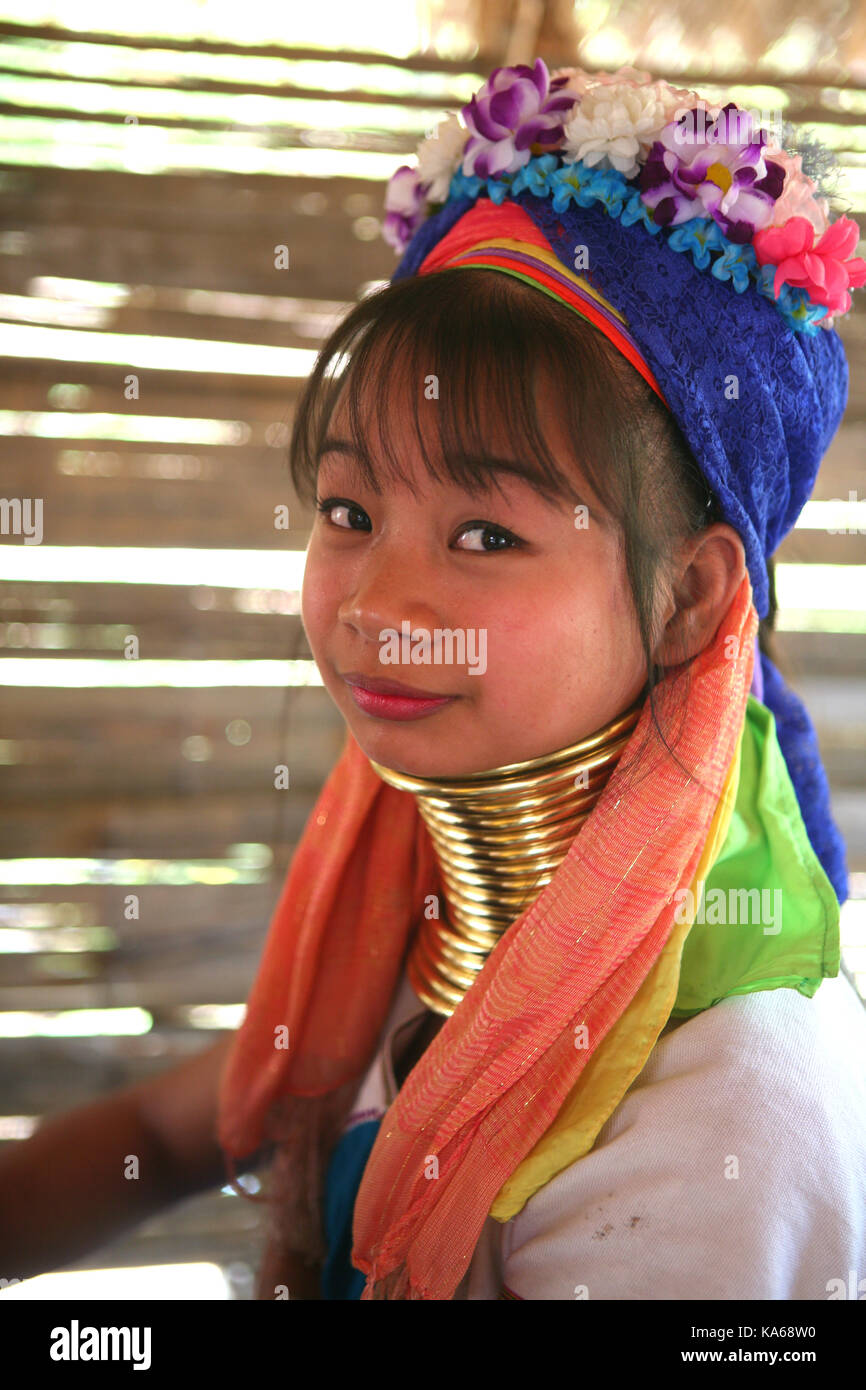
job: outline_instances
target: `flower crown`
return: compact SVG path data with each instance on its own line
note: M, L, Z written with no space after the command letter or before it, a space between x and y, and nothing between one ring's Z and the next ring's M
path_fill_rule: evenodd
M671 250L690 253L697 269L729 282L741 294L750 284L774 303L791 330L813 334L850 310L852 290L866 283L866 260L852 255L860 236L858 223L845 215L830 223L827 200L802 168L802 155L788 153L732 101L718 108L696 94L626 66L611 74L564 67L551 74L541 58L533 66L498 67L459 115L452 113L418 147L416 167L401 165L387 184L383 237L401 255L424 218L450 200L486 193L495 204L526 190L539 197L550 197L555 212L599 202L626 226L639 221L653 236L663 232Z

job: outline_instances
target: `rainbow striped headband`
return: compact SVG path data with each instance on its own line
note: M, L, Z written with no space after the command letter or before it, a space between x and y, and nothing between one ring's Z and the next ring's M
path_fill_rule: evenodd
M598 328L643 377L665 406L669 408L658 382L630 331L624 316L581 275L565 266L547 245L540 244L538 232L522 209L513 204L508 207L480 203L475 205L437 245L419 266L419 275L454 268L484 268L498 270L532 285L573 310ZM499 229L498 234L491 234L488 227L492 216ZM511 230L517 235L502 235Z

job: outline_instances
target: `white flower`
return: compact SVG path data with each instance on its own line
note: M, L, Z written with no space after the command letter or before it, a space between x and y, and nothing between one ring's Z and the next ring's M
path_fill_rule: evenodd
M714 113L713 118L723 108L719 107L713 107L696 93L688 89L679 89L662 80L658 80L651 84L651 88L658 96L662 104L665 114L664 124L670 123L676 115L684 110L692 110L702 105Z
M429 186L428 201L435 203L447 201L451 179L461 162L464 147L470 133L460 122L456 113L452 113L437 126L433 134L420 144L417 153L419 180Z
M665 101L654 84L636 86L630 82L613 83L588 87L575 116L565 125L563 151L567 158L581 161L589 166L614 167L628 179L636 175L652 144L668 120Z

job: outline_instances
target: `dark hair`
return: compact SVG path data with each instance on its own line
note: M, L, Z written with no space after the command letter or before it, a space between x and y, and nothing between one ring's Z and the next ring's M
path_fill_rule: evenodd
M535 388L541 368L549 372L580 470L619 532L647 669L647 693L658 733L668 743L658 724L653 694L661 672L652 658L653 634L660 591L675 544L723 518L675 419L647 383L599 330L553 297L502 272L479 268L455 268L430 275L406 277L361 299L325 342L297 407L289 449L289 466L296 492L303 501L314 498L319 455L337 399L345 386L350 435L364 479L378 493L383 480L407 477L389 442L388 418L394 378L419 384L412 394L415 431L429 476L467 487L491 481L489 428L484 431L478 402L495 401L505 433L527 467L526 480L547 500L582 501L572 478L551 455L537 408ZM436 458L430 458L420 420L419 399L431 374L441 383L441 408L433 411L439 446ZM384 456L371 459L361 408L362 389L375 370L375 423Z

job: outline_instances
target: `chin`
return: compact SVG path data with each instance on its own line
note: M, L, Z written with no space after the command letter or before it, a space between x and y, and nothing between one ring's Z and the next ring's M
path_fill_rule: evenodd
M410 776L428 779L470 776L478 769L466 766L466 756L458 754L449 758L442 755L442 737L430 731L428 720L419 720L404 724L394 721L379 729L359 727L358 722L348 719L349 728L355 740L368 759L394 771ZM429 726L422 731L421 724Z
M392 770L411 776L426 778L451 775L443 771L440 760L430 740L417 729L410 733L406 728L394 730L393 726L380 730L362 729L350 721L349 727L357 743L368 759ZM412 742L414 738L416 751L412 752Z

